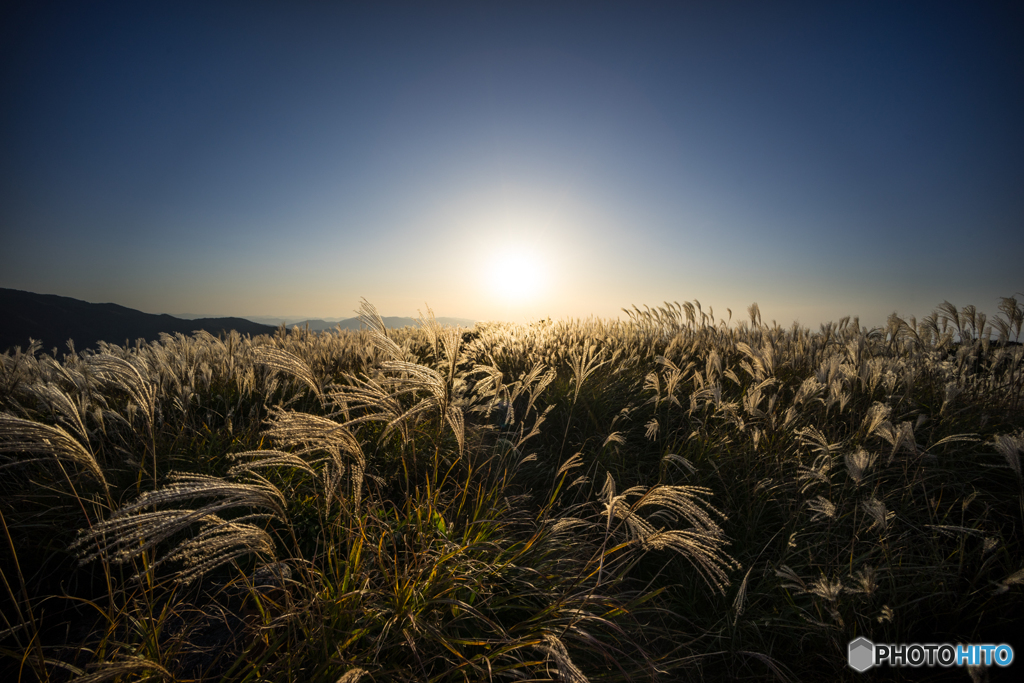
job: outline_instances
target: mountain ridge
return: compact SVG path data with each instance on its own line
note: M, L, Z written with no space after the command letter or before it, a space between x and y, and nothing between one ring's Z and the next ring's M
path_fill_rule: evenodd
M348 318L335 321L330 321L319 319L306 320L287 324L288 329L297 326L301 328L308 324L310 331L328 331L339 327L343 330L352 330L365 329L366 325L357 318ZM393 329L409 326L419 327L419 320L415 318L402 316L382 316L386 328ZM477 321L468 319L449 317L435 317L436 321L443 326L451 326L472 327Z
M132 343L138 339L149 341L159 339L160 333L177 333L190 334L201 329L215 335L232 329L244 334L269 334L274 332L275 327L231 317L184 320L165 314L150 314L112 303L92 303L68 297L0 288L0 353L18 346L27 348L31 339L40 340L45 351L64 346L68 340L72 340L77 350L96 349L100 340L115 344Z
M244 316L244 319L261 324L277 327L284 323L289 329L295 326L305 327L308 323L311 331L318 331L331 330L338 326L342 329L359 329L364 327L357 317L302 318L298 316ZM390 329L408 326L419 326L419 319L411 316L383 316L386 327ZM436 316L435 320L443 326L454 326L471 327L477 323L475 319L446 316ZM195 320L205 318L216 318L221 316L206 316L195 314L175 314L175 317L188 320Z
M0 288L0 354L17 347L27 348L31 339L40 340L45 351L63 347L70 338L77 350L96 349L99 341L117 344L134 343L138 338L153 342L162 333L181 333L189 335L202 329L214 335L231 330L250 335L273 334L279 326L265 324L238 317L217 317L186 319L164 314L150 314L113 303L92 303L70 297ZM355 330L365 327L358 318L347 318L335 322L316 319L287 324L288 329L296 326L318 332L336 329ZM385 316L383 321L389 329L418 325L418 320L408 317ZM474 320L443 317L436 320L443 325L473 326Z

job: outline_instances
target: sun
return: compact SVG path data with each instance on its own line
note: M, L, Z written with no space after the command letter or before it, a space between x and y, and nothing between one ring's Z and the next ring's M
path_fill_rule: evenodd
M485 266L484 279L492 296L506 304L524 304L536 301L545 291L547 283L547 270L541 256L534 251L521 245L506 245L497 246L484 260Z

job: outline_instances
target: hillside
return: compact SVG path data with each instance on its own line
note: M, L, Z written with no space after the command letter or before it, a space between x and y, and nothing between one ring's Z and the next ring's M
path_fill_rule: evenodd
M240 318L209 318L186 320L167 315L150 314L111 303L91 303L68 297L32 293L19 290L0 288L0 353L16 346L27 347L30 339L42 340L43 349L66 349L66 341L71 338L79 350L95 347L100 340L118 344L131 343L140 338L150 341L158 339L161 333L191 333L202 329L215 335L227 330L253 335L273 333L274 327L256 323Z

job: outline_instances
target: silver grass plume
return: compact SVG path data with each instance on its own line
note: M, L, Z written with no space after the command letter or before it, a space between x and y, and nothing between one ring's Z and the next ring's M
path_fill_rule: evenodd
M836 507L831 501L819 495L813 500L807 501L807 507L815 513L811 518L812 522L822 517L830 519L834 519L836 515Z
M672 465L691 474L695 474L698 470L689 459L685 457L670 453L666 453L660 460L660 465L663 470L667 470L668 466Z
M349 384L335 387L330 394L331 400L344 406L342 410L331 415L342 414L346 415L345 425L350 427L361 423L377 421L386 423L385 437L397 428L404 440L408 440L407 419L406 410L398 399L398 395L391 392L387 385L390 380L386 379L381 380L369 378L365 379L348 376ZM373 411L358 418L348 419L352 407L367 407Z
M361 678L367 674L366 670L356 667L351 669L341 676L335 683L357 683Z
M748 570L743 579L733 603L734 618L733 619L733 626L735 626L744 610L747 592L748 580L753 567L752 565Z
M272 411L270 426L267 433L275 443L284 448L297 448L295 455L326 453L334 471L325 475L325 482L339 481L346 471L350 473L353 501L357 511L360 505L363 482L366 471L366 460L360 443L353 433L345 426L325 417L298 412L285 411L275 407ZM327 506L334 494L334 486L327 486ZM280 460L284 454L272 456Z
M104 352L88 358L86 365L102 380L123 390L129 395L132 401L129 405L129 417L133 408L137 409L142 413L149 437L147 447L152 462L154 482L157 476L156 423L157 385L148 377L149 372L140 356L134 356L127 359Z
M582 466L583 463L582 454L578 452L568 459L560 466L555 475L556 479L563 474L577 467ZM606 486L608 485L606 480Z
M894 513L888 512L885 503L874 497L869 500L862 501L861 508L872 518L872 523L868 530L878 527L883 534L887 530L889 520L894 517Z
M273 556L273 543L267 534L253 525L254 521L275 518L283 522L287 520L284 496L273 484L254 472L247 472L244 481L233 481L200 474L173 474L169 484L160 489L145 492L133 501L114 512L109 518L82 532L70 548L78 553L82 564L101 557L119 565L138 557L198 523L204 526L197 539L183 541L155 564L171 560L185 560L186 568L177 578L186 583L203 572L221 565L243 554L255 553ZM231 520L222 519L219 513L241 508L249 513ZM210 501L197 507L168 509L164 506L205 500ZM265 511L253 513L252 508Z
M572 535L575 530L581 527L588 528L593 527L593 523L584 519L573 517L562 517L553 522L550 526L550 531L555 538Z
M374 347L383 353L385 357L394 360L401 360L405 359L405 353L388 335L385 323L375 307L365 299L361 299L361 304L356 316L370 331L370 340Z
M1010 590L1010 586L1015 585L1024 584L1024 569L1018 570L1002 581L997 583L996 588L993 592L994 595L998 595L1006 592Z
M557 680L567 683L589 683L588 679L572 661L564 644L555 635L545 634L542 642L535 647L545 654L546 660L555 665L558 678Z
M140 656L129 656L112 661L99 663L92 673L82 675L72 679L72 683L99 683L127 675L138 676L149 674L151 675L136 680L150 680L151 676L155 676L158 680L167 681L174 681L175 677L162 666L157 663Z
M67 393L54 384L47 382L33 386L30 390L38 399L46 403L49 407L57 412L69 423L83 443L89 445L89 434L85 424L85 414L87 414L87 406L83 403L76 404Z
M397 423L406 421L422 413L434 411L444 421L448 423L456 437L461 455L464 449L465 435L462 407L454 405L453 385L437 372L431 368L414 363L402 361L386 361L381 364L381 369L393 375L388 380L395 388L397 394L426 392L426 396L409 409L389 423L389 427Z
M268 533L258 526L248 522L224 520L214 514L202 519L202 528L196 536L180 543L169 553L159 560L154 566L166 563L181 562L185 567L176 574L176 580L187 585L206 572L244 555L256 554L273 558L276 551L273 540Z
M886 421L891 411L891 407L879 402L874 402L867 411L862 424L865 438L869 437L881 430L891 425Z
M830 458L832 454L836 449L838 445L829 442L824 434L815 427L811 426L806 428L795 430L796 435L801 444L812 447L812 450L818 453L819 457Z
M324 393L323 388L309 365L305 360L286 350L268 346L261 346L253 349L254 362L266 366L276 372L283 372L291 375L302 382L312 390L322 404L324 400Z
M863 480L864 475L874 462L877 456L868 452L861 447L857 451L844 453L844 460L849 474L856 484L861 484Z
M315 477L316 473L307 461L294 454L276 450L257 450L232 454L228 456L237 463L228 470L228 477L244 476L246 472L256 471L263 468L278 467L296 467Z
M601 448L603 449L611 443L618 444L625 444L625 440L620 431L616 431L609 434L603 443Z
M471 370L470 375L484 374L482 378L475 383L473 390L479 399L490 399L484 411L485 417L490 417L491 413L498 404L501 396L508 392L503 382L504 373L501 369L493 365L485 365L477 364Z
M151 429L155 414L156 394L156 388L154 384L148 377L148 369L139 366L144 362L137 357L126 359L106 353L102 353L98 355L88 357L87 365L99 377L105 381L115 385L127 392L136 406L143 411Z
M1001 434L994 437L993 446L998 453L1003 456L1009 467L1014 473L1019 481L1022 477L1020 456L1024 449L1024 437L1015 435L1005 435Z
M62 428L28 420L5 413L0 413L0 464L0 470L8 467L46 460L50 458L69 461L86 469L101 483L105 491L109 492L109 488L103 472L90 449L85 446ZM26 453L45 456L27 459L15 458L7 454Z
M443 327L437 322L432 310L427 306L428 317L421 316L419 320L422 328L426 333L433 346L435 360L440 364L443 359L444 368L448 383L453 384L462 341L460 329L456 327ZM443 350L444 358L440 357Z
M437 322L432 309L427 305L427 315L425 316L421 313L418 321L422 329L426 334L431 344L435 360L440 362L441 353L440 344L440 340L443 333L443 327Z
M540 433L540 427L546 419L548 415L553 409L555 405L551 404L541 414L537 415L535 420L529 431L521 436L516 443L517 448L521 447L525 442Z
M808 592L823 598L833 603L846 588L840 579L830 580L822 575L819 579L810 585Z
M857 571L856 574L851 576L854 580L856 584L856 588L847 588L846 591L854 593L862 593L866 595L872 595L878 589L877 576L877 572L871 565Z
M523 414L525 418L534 406L536 400L544 390L556 377L556 371L549 369L545 373L546 365L538 361L528 372L523 375L514 383L509 400L510 405L522 394L528 394L528 400Z
M878 432L881 437L891 444L892 448L887 463L891 463L901 448L912 454L916 455L918 451L912 424L908 421L904 421L897 426L886 424L879 428Z
M358 404L361 398L364 405L384 407L388 425L385 433L400 426L405 436L405 423L428 411L436 411L440 419L451 427L456 437L461 455L465 444L464 416L461 407L454 405L455 372L461 343L461 335L457 329L441 330L430 312L429 322L424 320L424 328L431 337L436 356L440 355L439 340L447 361L446 376L431 368L406 359L407 354L388 334L383 320L373 305L363 299L358 315L359 320L369 328L371 342L386 357L379 368L389 376L377 386L368 386L364 380L358 388L344 387L334 394L337 398ZM424 390L428 395L407 410L402 410L396 400L397 396L406 393L414 394ZM383 416L363 416L362 421L379 419ZM385 385L395 389L385 399Z
M613 520L620 520L616 529L624 527L627 542L638 544L645 550L671 550L686 558L698 571L709 587L723 593L729 582L727 571L740 565L722 549L728 542L722 529L702 506L724 519L725 517L699 497L712 495L711 490L704 487L658 485L651 487L634 486L616 496L614 478L608 473L599 497L604 501L605 531L611 534ZM667 529L654 523L677 523L680 518L692 526L688 529ZM648 508L658 508L646 519L640 516L639 511ZM633 497L637 498L633 503L628 502Z
M777 577L788 581L788 583L783 583L782 588L792 590L799 594L808 592L806 583L794 570L787 565L781 564L775 573Z
M596 347L592 344L587 344L581 353L575 349L569 354L569 363L573 376L572 384L573 388L574 404L578 399L583 383L600 367L609 361L599 361L602 353L595 353Z

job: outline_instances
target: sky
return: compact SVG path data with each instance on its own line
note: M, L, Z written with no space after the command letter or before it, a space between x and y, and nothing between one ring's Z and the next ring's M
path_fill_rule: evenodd
M238 2L54 3L6 4L0 20L0 287L116 303L151 313L339 318L351 316L364 297L386 315L412 315L430 306L438 316L522 322L544 318L625 317L622 308L697 300L719 318L742 319L755 301L765 319L811 327L849 315L878 326L891 314L924 316L945 300L995 313L1001 297L1024 296L1024 8L1020 3L868 2L574 2L358 3Z

